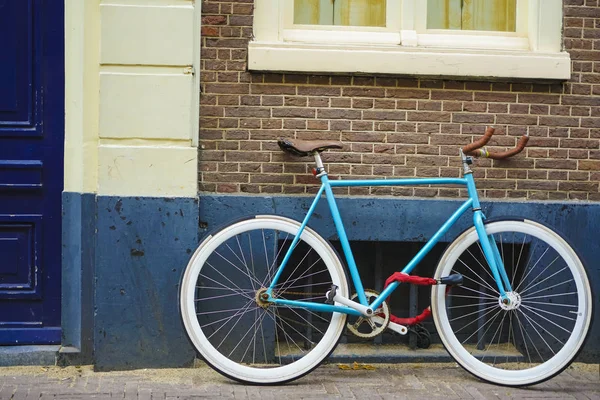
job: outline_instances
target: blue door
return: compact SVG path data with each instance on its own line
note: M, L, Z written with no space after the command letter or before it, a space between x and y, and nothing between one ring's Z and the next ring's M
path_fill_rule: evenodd
M64 104L64 0L0 0L0 344L43 344L60 343L61 247L61 194L63 186Z

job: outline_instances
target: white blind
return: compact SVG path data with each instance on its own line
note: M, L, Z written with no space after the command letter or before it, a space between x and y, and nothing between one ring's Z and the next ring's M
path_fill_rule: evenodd
M428 29L480 30L485 31L491 31L516 32L516 0L427 0L427 25Z
M321 25L361 26L382 27L386 26L386 0L294 0L294 24Z

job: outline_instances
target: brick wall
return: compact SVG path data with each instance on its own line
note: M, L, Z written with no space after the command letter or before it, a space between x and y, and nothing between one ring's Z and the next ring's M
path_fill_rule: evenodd
M600 201L600 7L597 0L564 0L564 44L573 61L573 76L569 82L548 84L534 83L439 80L381 76L339 76L249 73L246 68L247 44L252 34L253 0L225 1L203 0L200 147L200 190L208 192L276 193L297 194L315 191L316 180L310 175L311 159L301 159L283 154L276 145L276 137L286 136L307 139L331 139L345 141L345 150L325 152L323 158L332 177L355 178L391 177L459 177L461 172L458 148L482 133L486 125L496 125L495 145L512 147L520 135L528 131L531 137L526 151L509 161L479 160L474 168L478 183L482 195L490 198L571 199ZM455 188L341 188L337 193L433 197L456 197L461 193Z

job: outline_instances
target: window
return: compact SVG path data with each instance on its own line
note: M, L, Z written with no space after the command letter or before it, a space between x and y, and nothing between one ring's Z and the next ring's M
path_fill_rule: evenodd
M562 17L562 0L255 0L254 33L256 38L249 44L249 66L250 70L303 72L378 73L464 77L492 77L566 80L570 78L570 59L568 53L561 51Z

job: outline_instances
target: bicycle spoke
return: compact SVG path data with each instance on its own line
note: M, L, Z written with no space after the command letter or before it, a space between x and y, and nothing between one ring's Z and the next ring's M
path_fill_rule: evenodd
M495 280L493 276L489 270L489 267L485 267L473 254L470 250L471 249L467 249L467 251L471 256L480 266L482 270L486 272L491 279L495 282ZM485 260L485 255L478 241L477 244L482 255ZM458 260L462 262L460 259Z
M541 260L549 250L551 248L547 248L538 259L525 276L521 281L517 287L517 288L514 289L514 291L518 291L518 290L523 283L524 282L526 282L526 279L535 268ZM534 253L532 253L530 257L530 259L527 265L529 265L529 264Z
M461 343L464 344L468 342L471 338L472 337L480 331L487 325L489 325L484 332L482 336L482 338L477 341L476 345L478 345L483 338L484 338L486 333L490 329L497 317L501 314L502 310L503 309L498 309L496 313L474 332ZM475 322L484 317L490 313L486 313L486 314L474 321L472 322ZM457 330L456 333L460 332L462 329L461 330Z
M486 302L475 304L470 304L458 306L450 306L446 308L448 309L454 309L470 307L478 307L479 305L483 305L498 304L498 302L496 301L492 301L490 302Z
M523 326L516 311L513 310L516 319L520 329L521 335L522 339L523 337L523 342L525 346L526 351L529 362L529 364L532 364L531 357L528 346L527 345L527 339L525 336L526 330L524 333Z
M237 270L249 278L251 281L254 280L256 284L260 284L260 282L256 280L256 279L245 272L240 268L233 263L228 259L226 258L221 254L217 251L214 252L214 253L221 257L224 260L232 266Z
M207 261L206 264L210 267L220 275L224 278L236 288L241 292L244 290L240 288L240 287L224 275L223 273L213 266ZM208 279L218 284L220 284L226 287L225 285L208 277L209 276L204 276Z
M538 313L534 310L526 306L522 306L525 310L529 310L532 313L546 321L558 328L564 331L568 334L570 334L570 332L562 326L558 324L544 316ZM547 333L551 334L550 332Z
M233 319L238 316L242 317L248 310L251 306L252 304L253 303L249 302L242 309L236 310L236 312L231 317L227 318L226 322L225 322L216 330L208 337L209 340L224 327L228 323ZM226 311L218 311L221 312L228 312Z
M538 335L546 345L550 351L554 354L555 354L554 350L552 348L538 330L535 325L536 324L537 324L533 319L524 313L519 309L516 311L520 311L527 320ZM541 359L544 360L544 359L539 352L536 346L536 350ZM533 345L533 340L532 343Z
M200 326L203 328L214 325L214 324L227 320L231 320L235 315L233 316L229 316ZM242 313L252 312L250 311L254 311L257 309L249 309L245 311ZM250 307L245 307L248 308ZM240 309L239 311L241 311ZM236 314L237 316L237 313Z
M516 264L514 264L512 280L511 281L511 287L514 287L514 281L517 274L517 271L520 265L520 261L522 256L523 251L525 247L526 238L527 238L524 234L523 236L523 240L519 254ZM515 246L513 245L513 261L514 259L514 248ZM514 244L514 232L513 234L513 242Z
M268 270L274 272L279 266L278 262L281 252L285 246L286 241L287 242L289 235L289 233L287 233L282 245L278 246L278 250L273 260L273 262L269 267L268 265ZM271 279L270 281L270 278L268 283L266 280L262 282L262 287L266 287L270 286ZM279 233L277 233L276 235L277 239L279 237ZM273 274L274 278L275 274Z
M556 284L548 287L544 289L541 289L526 296L522 296L523 299L532 299L532 295L540 293L551 289L574 281L572 278L571 279ZM569 292L571 293L559 294L555 295L541 296L542 297L541 298L552 297L569 294L575 294L578 292ZM540 297L536 297L536 298L540 298Z
M570 295L576 295L579 293L577 292L566 292L566 293L550 295L546 295L531 297L531 294L529 295L524 299L522 298L523 303L524 302L526 298L527 301L534 299L545 299L553 297L558 297Z
M470 288L466 286L459 286L460 289L464 289L469 291L477 293L487 298L496 299L498 299L497 298L489 294Z
M483 362L486 356L486 354L489 350L495 339L503 324L504 320L506 316L506 312L505 314L504 312L501 320L488 345L481 360ZM494 357L494 363L491 365L495 365L495 359Z
M229 287L224 285L224 284L213 279L208 276L199 273L199 277L202 277L211 281L212 282L222 286L224 289L229 290L240 295L241 296L248 299L253 299L253 296L247 294L246 292L250 291L247 289L242 289L238 287L234 284L236 286L237 290L237 291L232 288ZM206 264L210 266L208 263Z
M319 332L321 334L325 334L320 330L316 327L316 326L312 324L302 316L292 307L290 307L286 305L283 306L290 310L294 313L304 321L312 328L313 328ZM325 321L327 321L326 319Z
M565 307L574 308L578 308L578 306L576 305L568 304L556 303L546 302L542 302L526 300L522 300L522 303L538 304L543 305L549 305L559 307ZM546 298L546 296L543 296L543 298Z
M480 317L472 321L466 325L462 325L464 326L454 332L457 333L461 331L475 322L484 317L492 312L496 309L496 306L491 306L480 310L478 310L467 315L465 315L453 319L449 321L451 322L455 322L453 321L459 320L468 316L476 314L484 311L491 310L486 313Z
M550 279L561 272L567 269L568 268L566 265L565 267L551 275L547 277L533 285L530 285L523 289L520 293L522 295L528 291L529 290L535 287L549 279ZM536 276L536 281L538 277L539 278L540 275L539 274L537 278Z
M229 357L230 357L243 341L246 336L251 332L252 328L255 328L258 323L262 322L264 316L259 319L256 319L254 323L244 335L238 342L238 343L231 351L228 356ZM242 356L239 362L243 362L244 359L252 341L252 339L251 339L246 350ZM255 332L256 334L256 329Z
M525 308L541 312L545 313L561 318L572 321L576 321L576 319L555 313L539 308L531 306L521 305Z

